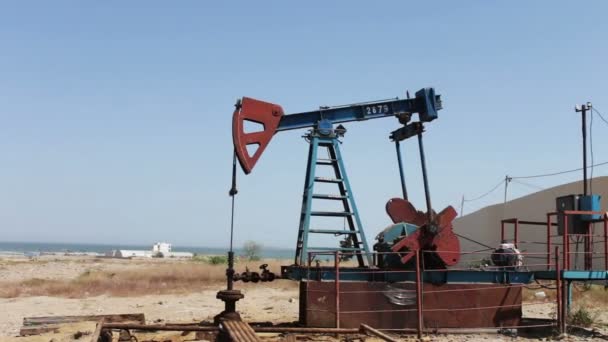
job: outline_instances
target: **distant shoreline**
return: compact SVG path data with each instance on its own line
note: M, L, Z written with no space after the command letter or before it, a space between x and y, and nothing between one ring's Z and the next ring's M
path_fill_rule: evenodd
M143 244L101 244L79 243L53 243L31 242L0 242L0 256L5 255L24 255L28 253L97 253L102 254L112 250L120 249L139 250L151 250L152 244L147 245ZM195 254L214 255L223 255L227 253L227 248L217 247L198 247L173 245L173 250L177 252L191 252ZM289 249L283 249L272 247L262 247L261 252L261 257L266 258L290 258L294 256L294 251ZM243 251L239 248L235 248L235 252L238 256Z

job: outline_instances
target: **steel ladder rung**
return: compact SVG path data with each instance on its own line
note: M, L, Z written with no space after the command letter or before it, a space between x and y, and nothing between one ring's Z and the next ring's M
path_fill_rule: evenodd
M309 233L329 234L356 234L360 232L357 230L347 230L341 229L343 230L327 229L309 229Z
M330 161L317 161L316 164L319 165L326 165L330 166L334 165L334 162Z
M345 217L351 216L355 215L351 212L336 212L318 211L311 211L310 214L312 216L317 216L336 217Z
M329 183L340 183L344 181L341 179L332 178L324 177L315 177L314 181L316 182Z
M338 160L333 158L318 158L315 162L318 164L330 165L334 165Z
M314 194L313 193L312 198L317 199L336 200L343 200L348 198L348 196L343 195L325 194Z

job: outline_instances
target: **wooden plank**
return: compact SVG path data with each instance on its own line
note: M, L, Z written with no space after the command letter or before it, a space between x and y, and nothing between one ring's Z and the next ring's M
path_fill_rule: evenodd
M255 332L250 325L243 321L229 320L223 320L221 324L234 342L257 342L261 341L255 333Z
M28 327L21 327L19 335L22 336L27 336L43 334L45 333L52 332L54 333L59 332L59 326L55 325L51 326L45 325L40 325L42 326Z
M52 316L30 317L25 317L23 320L23 326L25 327L43 325L47 325L69 323L88 321L98 321L103 320L107 323L134 322L145 324L145 315L142 313L137 313L135 314L118 314L96 315L63 316Z
M104 321L103 319L102 319L98 321L98 322L95 330L91 336L91 342L96 342L98 341L103 327Z

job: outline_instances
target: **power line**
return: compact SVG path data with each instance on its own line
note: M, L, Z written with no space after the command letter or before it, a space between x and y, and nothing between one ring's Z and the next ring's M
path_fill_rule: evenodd
M601 119L602 120L607 124L608 124L608 120L604 118L602 114L596 109L593 107L592 106L592 111L596 113Z
M573 169L555 172L551 173L541 174L526 176L517 176L509 177L509 180L513 181L516 180L536 178L546 177L553 176L575 172L583 170L583 168L576 168L578 169ZM464 203L465 202L475 201L485 197L490 194L497 189L501 185L506 181L503 178L499 183L488 191L481 195L477 197L470 199L464 199ZM596 164L592 164L586 168L591 168L604 165L608 165L608 161L600 163ZM527 183L518 182L523 185L527 185L533 187L538 187Z
M511 181L514 181L519 184L540 190L544 190L544 188L525 182L519 181L517 180L547 177L560 175L580 171L586 168L579 168L549 173L525 176L515 176L511 177L507 176L489 190L481 195L471 199L462 198L461 209L461 213L462 215L463 205L466 202L470 202L479 200L489 195L498 189L502 184L506 184ZM594 164L593 142L592 137L593 119L593 115L591 115L590 128L591 132L590 136L591 148L591 165L586 167L591 169L591 178L593 178L593 168L599 166L608 165L608 161L596 164ZM602 116L600 112L593 107L591 107L592 112L598 114L602 121L608 125L608 120Z
M583 170L583 168L576 168L578 169L574 169L562 171L551 173L542 174L527 176L516 176L510 178L514 179L523 179L538 178L552 176L575 172ZM607 162L604 162L588 166L587 168L595 167L599 166L606 165L608 164L608 160Z
M483 243L470 238L461 234L455 233L453 233L457 236L464 239L469 241L487 248L490 250L496 249L494 248L496 247L492 247L487 245Z
M544 190L545 188L529 183L518 180L514 179L516 180L511 180L514 182L518 184L526 186L530 188L532 188L538 190Z
M485 197L493 192L501 186L505 181L504 179L500 179L502 180L495 186L490 190L479 196L472 199L463 199L463 202L469 202L478 200Z

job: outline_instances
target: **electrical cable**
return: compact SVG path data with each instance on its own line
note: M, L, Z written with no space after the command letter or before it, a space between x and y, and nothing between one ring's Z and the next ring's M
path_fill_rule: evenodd
M542 174L527 176L516 176L510 178L514 179L523 179L538 178L552 176L558 175L575 172L583 170L583 168L576 168L578 169L574 169L562 171L551 173ZM607 162L604 162L588 166L587 168L600 166L608 164L608 160Z
M505 181L505 179L501 179L501 181L495 186L492 189L481 195L472 199L466 199L466 198L462 201L466 202L469 202L478 200L485 197L493 192L501 186Z
M470 238L457 233L453 233L457 236L464 239L482 246L487 248L490 250L494 250L495 248L496 247L492 247L478 241L474 240Z
M530 188L532 188L538 190L544 190L545 188L532 184L518 180L511 180L514 182L518 184L526 186Z
M600 112L595 109L595 107L592 107L591 110L597 114L598 114L598 115L601 119L602 120L607 124L608 124L608 120L605 118L603 116Z
M575 172L583 170L583 168L576 168L578 169L573 169L556 172L550 173L533 175L529 176L517 176L509 177L509 180L512 181L524 179L528 179L546 177L559 175L569 173ZM476 201L483 198L487 196L499 188L505 181L503 178L501 181L488 191L477 197L470 199L463 198L463 202L469 202ZM599 167L598 166L608 165L608 161L591 165L587 168ZM537 188L541 190L545 189L531 184L518 181L519 184ZM608 120L606 122L608 125Z

